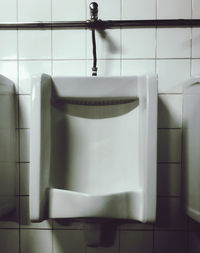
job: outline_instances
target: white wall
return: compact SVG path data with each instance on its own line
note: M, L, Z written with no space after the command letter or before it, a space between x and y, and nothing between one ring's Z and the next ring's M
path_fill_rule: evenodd
M17 196L18 202L18 210L15 214L0 221L0 252L43 253L73 253L95 253L100 252L119 253L180 253L198 253L200 227L186 217L183 213L180 200L181 190L181 157L182 113L182 85L190 76L200 74L200 28L139 28L137 29L120 29L106 30L106 38L97 35L98 75L132 75L150 72L157 73L159 78L158 158L158 200L157 221L156 225L123 224L117 228L117 234L114 245L109 248L85 248L83 233L83 224L75 222L68 223L64 226L53 221L32 224L29 220L28 213L29 136L30 120L30 84L31 76L36 74L47 73L54 75L73 75L78 76L91 75L92 60L91 31L81 30L0 30L0 73L13 80L16 84L17 96L18 120L16 124L18 135L18 160L17 164L19 179ZM200 18L200 0L99 0L99 19L129 19ZM88 5L90 1L80 0L0 0L0 22L31 21L85 20L89 18Z

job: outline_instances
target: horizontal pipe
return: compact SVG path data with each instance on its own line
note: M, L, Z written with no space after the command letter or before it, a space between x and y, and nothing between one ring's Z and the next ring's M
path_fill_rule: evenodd
M200 27L200 19L176 19L154 20L109 20L103 21L99 19L100 20L90 21L91 20L85 21L65 21L43 22L24 22L4 23L0 23L0 29L40 29L63 28L80 28L101 29L117 28L124 27L147 27L145 28L152 27Z

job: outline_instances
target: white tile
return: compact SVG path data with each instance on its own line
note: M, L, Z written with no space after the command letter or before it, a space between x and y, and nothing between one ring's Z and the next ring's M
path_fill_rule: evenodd
M19 58L22 59L50 59L51 57L51 31L49 30L20 30L19 33Z
M120 60L98 60L97 63L97 69L98 67L97 74L99 76L119 76L120 74ZM92 74L92 70L93 62L92 60L88 60L87 63L87 76L91 76Z
M0 73L11 80L12 81L14 82L16 91L18 90L17 72L17 61L0 61Z
M139 252L142 253L152 253L153 251L153 231L121 231L120 234L120 252L127 253Z
M155 60L122 60L122 75L141 75L149 73L155 73Z
M156 17L156 0L150 0L152 1L146 0L122 0L122 19L127 19L131 20L132 19L139 19L137 20L146 19L155 19Z
M53 58L56 59L85 59L86 53L85 48L86 38L86 34L85 30L81 30L77 29L79 30L54 30L53 33L53 40L52 44L53 50Z
M82 230L54 230L53 233L53 252L56 253L70 253L72 252L85 253L85 245L84 234Z
M158 132L158 162L180 162L181 160L181 130L177 129L159 129Z
M182 205L181 199L176 197L177 198L159 197L157 201L156 228L156 230L176 230L174 229L185 230L187 227L187 217L184 212Z
M14 230L0 229L0 252L5 253L18 253L19 251L19 230Z
M19 94L31 94L31 77L37 75L41 75L42 73L51 74L51 62L49 61L19 61Z
M46 253L52 253L52 231L50 230L21 230L20 233L20 241L21 253L41 253L39 252Z
M185 253L187 252L187 233L182 231L157 231L156 230L154 239L155 245L155 253L178 253L178 252Z
M18 20L22 22L23 21L30 21L28 22L35 21L51 21L51 1L49 0L28 0L30 1L24 0L18 0Z
M0 30L0 49L1 47L0 54L0 58L1 60L10 59L16 59L17 57L17 31L13 30Z
M69 21L85 20L86 18L86 10L85 1L75 0L71 1L61 0L52 0L52 19L55 21L60 21L64 20Z
M191 33L191 29L189 28L159 28L157 31L157 57L160 58L189 58L190 56L190 49Z
M20 135L20 162L29 162L29 154L30 146L29 148L30 142L29 144L30 134L30 130L26 129L21 129L20 131L19 129Z
M15 180L15 193L17 197L19 194L19 176L20 172L19 174L20 168L19 163L16 163L15 167L16 171ZM18 200L17 201L18 203ZM16 204L17 206L17 203Z
M19 196L16 196L15 199L15 208L12 212L7 215L0 218L0 228L7 229L5 228L12 229L19 229ZM1 241L0 244L1 246ZM0 251L1 253L1 249Z
M113 59L116 58L120 58L120 30L118 29L114 29L116 30L108 30L99 32L95 32L96 40L96 46L97 58L105 59L109 59L109 58ZM87 33L87 58L93 59L93 53L92 55L93 50L92 43L92 35L90 30L88 30Z
M183 89L183 83L190 78L190 60L180 59L182 60L157 60L157 64L158 84L158 91L161 93L181 93Z
M200 28L192 28L192 58L200 58Z
M200 76L200 59L192 59L191 72L191 76Z
M192 0L192 18L195 19L199 19L200 17L200 1L198 0Z
M194 231L196 232L190 232L189 235L189 251L187 252L192 253L199 253L200 251L200 235L199 231Z
M19 98L19 127L22 128L30 128L31 112L31 99L30 95L20 95Z
M52 221L50 220L45 220L41 222L31 222L29 214L30 210L29 209L29 197L27 196L22 196L24 197L20 197L20 226L21 228L25 228L44 229L51 229L52 225Z
M53 75L60 76L58 75L71 76L85 76L86 72L86 61L84 60L68 60L62 61L63 60L59 61L53 61Z
M181 165L179 164L158 164L157 177L157 194L160 196L180 196L181 192Z
M29 163L20 163L20 195L29 195Z
M158 0L157 5L157 18L160 19L187 19L191 18L191 0Z
M181 128L182 126L182 101L183 103L182 95L159 95L158 98L158 127L161 128Z
M98 15L99 19L106 20L119 20L120 18L120 0L95 0L95 1L98 5ZM87 18L90 19L90 17L89 4L93 1L88 0L87 1Z
M139 29L122 29L122 58L155 58L156 39L155 38L155 30L154 28L144 29L146 28L143 28Z
M13 0L1 0L0 3L0 22L13 22L17 21L17 1Z

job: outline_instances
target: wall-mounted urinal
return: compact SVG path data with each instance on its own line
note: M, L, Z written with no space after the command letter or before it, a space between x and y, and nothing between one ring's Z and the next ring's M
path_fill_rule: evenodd
M199 113L200 103L200 77L194 77L188 81L185 85L184 89L183 112L183 164L183 170L184 186L183 188L186 213L192 218L200 223L200 117Z
M32 118L30 148L30 218L34 221L40 221L46 218L69 218L90 217L131 219L143 222L154 221L156 210L156 165L157 143L157 81L156 76L112 77L51 77L44 74L40 77L33 80L32 97Z
M7 214L12 211L15 207L15 194L16 168L15 149L16 145L15 144L15 119L16 113L15 115L14 90L14 84L8 79L0 74L0 216Z

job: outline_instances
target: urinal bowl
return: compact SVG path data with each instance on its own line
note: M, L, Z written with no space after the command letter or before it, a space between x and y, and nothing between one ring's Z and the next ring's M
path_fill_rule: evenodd
M16 173L15 144L15 112L14 85L12 81L1 75L0 76L0 217L6 215L10 212L15 208L15 194L16 196L15 189Z
M80 77L52 77L43 74L41 78L34 78L32 94L32 113L30 163L30 216L33 221L40 221L46 218L85 218L94 217L107 218L130 219L141 221L154 221L156 205L156 175L157 111L157 84L155 76L128 77Z

